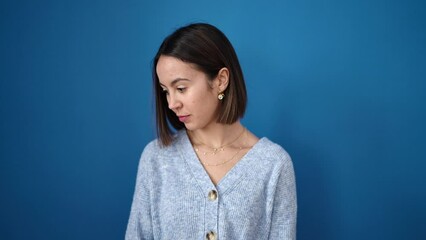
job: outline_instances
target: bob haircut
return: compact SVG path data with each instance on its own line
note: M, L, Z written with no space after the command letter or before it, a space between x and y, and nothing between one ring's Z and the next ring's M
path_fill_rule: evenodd
M205 73L210 81L216 77L220 69L226 67L229 72L229 83L224 93L225 97L220 103L217 113L217 122L224 124L232 124L244 116L247 103L247 96L245 84L242 71L237 56L233 47L225 35L218 29L210 24L202 23L195 23L180 28L175 31L164 39L153 61L152 74L156 106L156 119L157 135L162 145L167 146L173 142L171 126L178 130L186 128L184 123L180 122L174 112L168 108L168 103L165 95L159 83L159 79L156 71L156 67L160 56L170 56L195 65L197 69Z

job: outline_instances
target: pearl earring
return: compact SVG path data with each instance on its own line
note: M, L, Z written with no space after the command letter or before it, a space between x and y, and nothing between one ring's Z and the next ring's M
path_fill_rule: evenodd
M223 100L223 99L225 95L224 93L220 93L219 95L218 93L218 98L219 100Z

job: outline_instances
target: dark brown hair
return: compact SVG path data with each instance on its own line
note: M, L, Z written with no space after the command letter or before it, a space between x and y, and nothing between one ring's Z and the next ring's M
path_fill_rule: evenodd
M243 117L246 108L247 100L246 89L242 71L237 56L233 47L225 35L218 29L210 24L202 23L195 23L180 28L175 31L164 39L153 61L152 72L156 106L156 112L157 134L163 146L171 145L173 132L170 128L169 124L178 130L185 128L184 123L180 122L174 112L168 108L167 99L160 86L156 68L160 55L169 56L177 58L185 62L194 64L199 70L203 72L212 80L216 77L220 69L226 67L229 72L229 81L228 86L224 92L225 97L221 102L218 110L217 123L231 124Z

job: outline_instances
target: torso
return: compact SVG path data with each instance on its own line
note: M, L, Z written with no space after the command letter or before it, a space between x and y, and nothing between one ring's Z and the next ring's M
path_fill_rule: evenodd
M144 233L145 227L152 231L151 239L157 238L170 239L202 239L206 234L206 229L216 230L219 239L270 239L268 230L272 228L271 216L285 217L285 228L281 228L287 233L294 230L296 215L296 205L294 177L291 160L287 153L278 145L265 138L259 140L255 137L248 145L252 148L240 153L245 156L232 162L232 167L221 168L211 171L212 167L203 168L194 151L186 131L182 130L178 132L172 146L162 147L157 140L153 141L145 148L140 161L136 188L130 223L130 236L135 237ZM214 202L208 197L214 189L218 197Z

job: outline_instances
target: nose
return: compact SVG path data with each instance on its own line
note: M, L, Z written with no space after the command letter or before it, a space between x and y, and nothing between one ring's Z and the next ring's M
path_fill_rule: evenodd
M181 102L176 98L177 97L170 94L167 99L168 103L169 110L170 109L174 111L181 107Z

